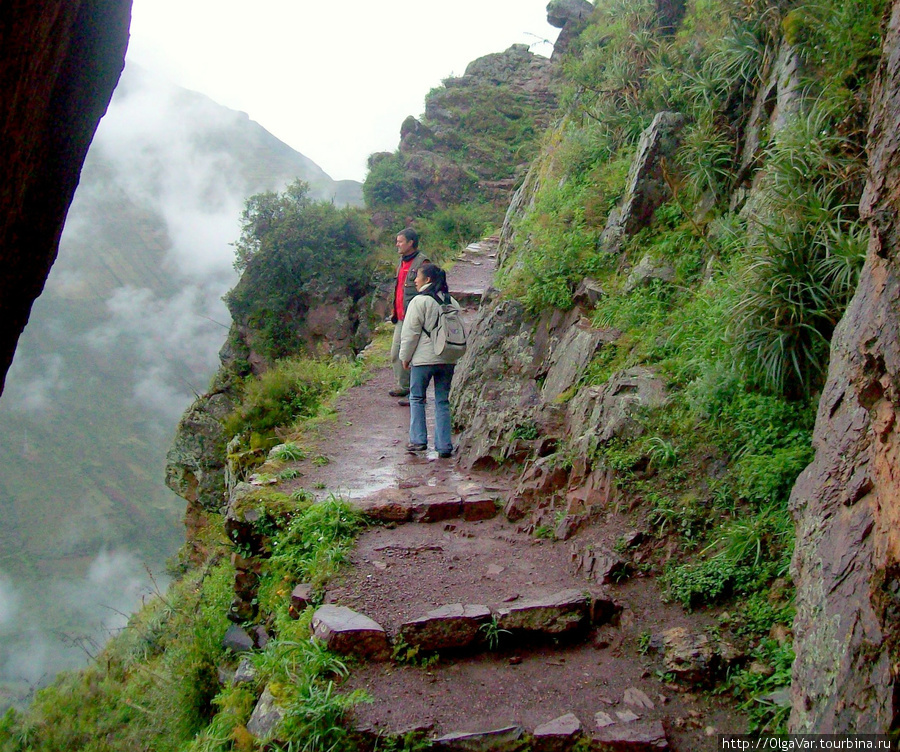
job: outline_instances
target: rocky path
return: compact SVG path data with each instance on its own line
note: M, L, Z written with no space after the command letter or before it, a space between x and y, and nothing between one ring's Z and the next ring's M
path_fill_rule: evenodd
M447 749L516 749L527 734L534 749L566 749L582 734L594 740L596 749L716 750L716 733L741 731L744 725L727 699L715 699L674 678L703 670L719 653L701 632L708 625L663 602L653 579L637 577L618 585L575 568L593 539L612 539L602 528L585 531L569 542L542 540L516 527L499 513L512 481L503 475L461 471L453 461L405 453L408 411L387 395L393 376L387 368L338 400L336 420L320 430L318 451L330 461L326 464L304 463L303 487L350 497L378 523L359 537L351 565L331 586L313 622L318 634L339 650L358 656L345 689L364 688L374 700L357 708L352 722L361 733L376 736L419 731ZM493 272L493 247L474 245L459 259L450 274L454 295L469 306L470 317ZM609 516L616 537L621 537L623 520ZM664 643L662 653L648 651L653 640Z

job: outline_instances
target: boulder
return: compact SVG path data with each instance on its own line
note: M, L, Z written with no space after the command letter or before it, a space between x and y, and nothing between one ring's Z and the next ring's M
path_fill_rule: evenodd
M427 651L464 648L473 645L482 637L481 626L491 620L491 611L485 606L475 605L449 604L429 612L424 616L405 622L400 629L400 637L411 646L417 646Z
M311 584L307 583L301 583L294 587L291 593L290 600L290 606L292 610L292 614L298 615L304 611L313 601L313 589Z
M547 23L556 28L561 29L568 23L574 21L582 21L587 19L593 11L593 5L585 0L551 0L547 6Z
M541 393L541 397L544 402L551 402L575 385L600 347L618 338L618 331L593 328L587 319L581 319L577 324L568 328L559 343L554 349L550 359L551 364L544 381Z
M583 728L579 719L573 713L569 713L537 727L532 734L532 751L537 752L569 752L574 746L583 733Z
M256 525L262 517L259 507L258 499L259 489L249 483L242 482L237 484L231 492L225 514L225 531L230 541L243 552L247 552L252 555L257 555L262 552L263 544L263 537L259 532Z
M642 134L629 173L623 198L610 213L599 242L602 250L611 253L619 253L624 240L648 224L657 208L671 197L671 191L666 182L663 164L673 165L675 153L680 144L680 134L685 122L684 115L672 112L660 112L654 118L651 124Z
M709 681L712 677L716 653L714 644L706 635L693 633L682 627L676 627L664 631L661 636L664 666L665 671L673 674L680 679L696 682Z
M366 616L345 607L328 604L317 609L313 616L311 627L314 636L325 643L330 650L343 655L353 655L363 658L375 660L387 660L390 656L390 649L385 631L378 623Z
M568 50L572 42L580 33L584 29L593 10L593 5L585 0L551 0L547 7L547 20L549 24L561 30L554 44L552 59L556 60Z
M598 446L608 443L612 438L632 438L640 435L644 430L634 417L641 411L661 407L667 402L667 393L663 382L650 369L639 366L615 373L604 385L582 388L569 404L569 430L578 453L583 456L592 456Z
M559 519L554 530L554 539L564 541L568 540L575 535L578 531L589 519L588 515L584 514L566 514Z
M645 287L655 280L668 283L674 282L676 273L671 263L666 260L656 259L650 254L645 254L637 265L633 268L626 281L624 290L627 294L641 287Z
M247 731L257 739L269 739L284 717L285 711L278 704L268 685L260 697L247 724Z
M603 585L615 583L628 573L628 565L626 561L613 552L601 546L597 547L590 543L582 547L580 546L571 548L571 556L576 572Z
M501 629L517 632L534 633L550 636L554 636L573 633L588 625L589 597L579 589L567 589L543 598L537 598L502 607L496 610L497 626Z
M662 649L665 671L673 674L679 679L694 683L708 683L729 666L744 660L746 656L729 643L722 641L715 641L703 634L693 633L683 627L675 627L664 631L658 638L654 638L651 644Z
M236 624L232 624L228 628L223 639L223 647L236 654L245 653L251 651L254 647L254 641L252 636L244 629Z
M249 684L255 684L257 677L257 672L250 656L244 656L239 663L237 668L231 680L232 685Z

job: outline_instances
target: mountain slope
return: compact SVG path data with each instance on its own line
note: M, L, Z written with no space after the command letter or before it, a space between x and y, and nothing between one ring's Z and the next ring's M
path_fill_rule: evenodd
M84 659L78 647L64 648L48 631L95 634L101 623L121 622L123 617L99 604L130 612L147 581L142 562L158 574L183 538L182 502L164 486L165 456L178 416L214 374L219 349L227 334L228 314L220 298L235 281L230 243L238 237L240 212L248 195L278 189L298 177L310 183L313 196L342 203L361 203L361 185L352 181L334 182L321 168L277 139L243 113L232 111L197 93L175 87L142 70L128 66L89 153L62 240L59 257L24 334L0 404L0 508L5 520L0 537L4 553L0 569L0 679L38 681L43 674ZM80 593L75 603L32 620L28 594L54 587ZM120 578L99 579L92 569L107 556L117 556ZM22 626L34 620L43 626L37 632Z

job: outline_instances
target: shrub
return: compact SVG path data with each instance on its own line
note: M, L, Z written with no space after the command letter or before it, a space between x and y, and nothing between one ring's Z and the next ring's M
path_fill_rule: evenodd
M461 249L470 243L479 240L489 232L490 222L496 219L494 210L487 205L472 203L437 210L417 223L423 237L428 237L428 257L437 263L450 259Z
M337 392L348 382L357 366L347 361L319 361L308 358L294 358L280 361L257 378L245 381L241 404L225 421L225 429L229 436L247 431L268 432L280 426L290 425L295 421L312 417L317 414L326 400Z
M321 289L336 288L351 297L360 297L367 288L371 274L369 264L371 249L368 237L367 221L359 210L349 208L339 209L329 202L317 202L310 199L308 184L298 181L287 188L283 194L265 193L250 197L242 216L242 235L235 245L236 253L235 268L243 273L239 282L224 298L235 321L251 325L257 335L256 348L272 359L297 352L302 345L296 334L294 319L308 304L306 296L321 295Z
M831 334L852 294L866 253L867 230L858 220L855 207L862 167L860 160L848 153L849 141L838 133L834 123L835 115L820 103L803 116L798 116L767 151L768 181L764 192L765 202L757 213L756 228L751 227L749 260L740 283L740 298L730 321L737 355L768 389L793 397L810 394L822 381Z
M363 186L363 194L368 208L375 210L395 207L408 201L409 195L406 183L406 171L399 153L385 153L373 156L369 158L369 167Z

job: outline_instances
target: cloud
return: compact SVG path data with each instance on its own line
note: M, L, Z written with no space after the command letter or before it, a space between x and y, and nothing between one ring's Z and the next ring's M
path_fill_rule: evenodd
M59 671L83 666L90 655L95 655L108 638L126 627L129 617L153 591L155 586L138 558L126 550L100 550L92 561L83 577L74 579L55 579L45 586L41 597L27 605L7 577L0 572L0 651L0 681L23 682L33 685L43 684ZM74 632L60 632L51 627L41 626L55 621L44 614L45 610L64 611L69 622L80 625ZM155 583L163 590L169 583L163 578ZM34 587L37 583L31 582L25 586Z
M62 356L57 354L35 355L29 356L20 349L17 353L7 378L7 383L4 393L4 406L15 412L26 413L47 413L59 400L59 394L66 389L67 382L64 376L65 362Z
M115 291L107 302L107 318L84 336L87 346L113 357L123 358L133 365L133 396L140 403L174 423L198 392L204 392L210 375L218 365L218 353L224 340L230 316L221 298L223 288L213 282L206 286L188 286L169 298L158 296L149 289L126 286Z
M20 609L20 599L10 580L4 573L0 572L0 628L5 627L13 623Z
M123 79L98 130L92 150L111 168L114 179L129 199L153 209L162 219L172 242L168 254L169 269L189 280L201 280L210 274L221 276L232 274L233 251L230 246L240 232L240 216L248 190L239 165L228 151L226 138L247 115L226 109L203 96L177 88L146 71L131 66L126 69Z

